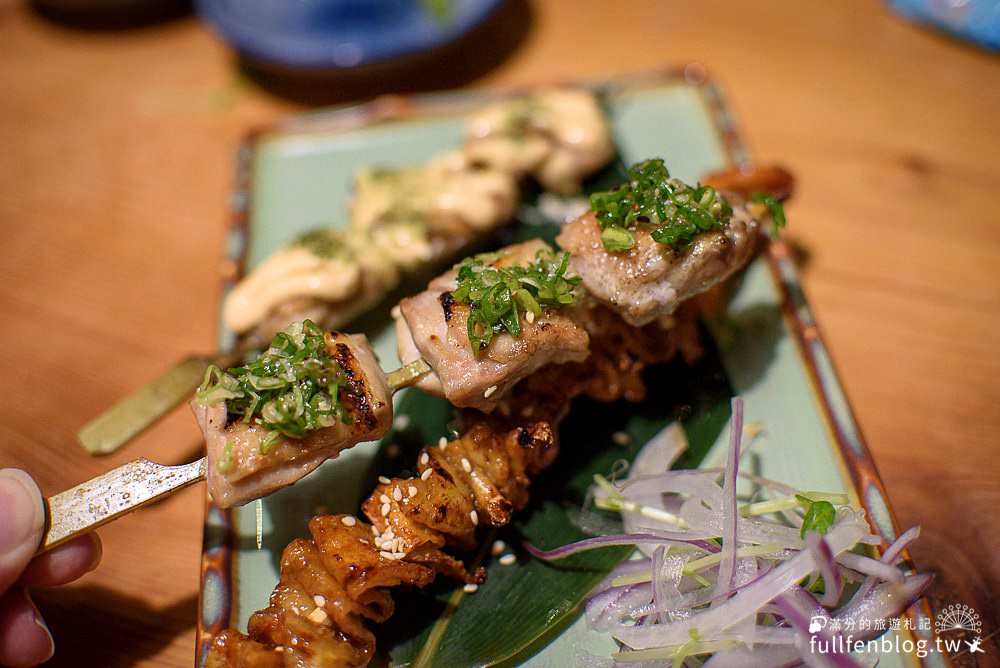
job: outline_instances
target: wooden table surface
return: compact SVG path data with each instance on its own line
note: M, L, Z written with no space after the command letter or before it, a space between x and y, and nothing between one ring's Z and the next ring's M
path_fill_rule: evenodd
M788 238L805 250L802 270L806 289L901 524L924 528L912 554L919 568L937 573L931 596L936 605L967 604L981 614L984 636L1000 627L1000 56L901 21L878 3L759 0L734 2L512 0L477 38L424 60L337 80L325 90L248 76L224 42L190 15L138 28L84 29L43 17L22 1L0 0L0 226L4 238L0 292L0 370L5 418L0 423L0 464L32 472L47 495L60 491L141 454L166 464L187 461L199 451L198 429L182 409L113 457L93 460L76 447L73 433L89 419L189 352L213 349L223 246L236 147L249 131L292 113L382 92L590 79L696 61L722 86L755 159L784 164L798 176L798 191L789 206ZM73 586L36 593L57 641L56 665L187 666L193 661L204 489L199 485L103 529L103 565ZM983 643L987 653L958 657L960 665L1000 664L1000 635Z

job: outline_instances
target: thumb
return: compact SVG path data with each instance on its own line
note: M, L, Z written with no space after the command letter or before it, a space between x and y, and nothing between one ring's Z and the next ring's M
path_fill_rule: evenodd
M35 553L41 541L44 527L44 508L41 494L34 480L25 472L18 469L6 468L0 470L0 593L6 591L18 578Z

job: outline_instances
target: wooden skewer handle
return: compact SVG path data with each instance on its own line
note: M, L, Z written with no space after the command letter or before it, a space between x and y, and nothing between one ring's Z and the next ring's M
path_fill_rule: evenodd
M213 357L193 355L185 358L143 387L129 395L91 421L78 431L77 438L84 449L91 454L100 455L113 453L133 438L156 422L189 397L202 380L206 370L210 364L225 368L237 362L240 356L234 353Z

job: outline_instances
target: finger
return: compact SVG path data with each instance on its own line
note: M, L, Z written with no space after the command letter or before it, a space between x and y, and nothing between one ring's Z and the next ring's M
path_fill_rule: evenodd
M53 640L40 615L23 588L15 587L0 597L0 665L18 668L25 666L34 666L51 658L54 652Z
M0 591L4 591L16 581L35 553L41 541L44 524L44 511L41 493L32 478L25 472L18 469L6 468L0 470L0 507L3 511L0 515Z
M26 588L58 586L72 581L95 568L100 561L102 552L101 542L96 534L90 533L81 536L50 551L36 557L29 563L18 581L19 585Z

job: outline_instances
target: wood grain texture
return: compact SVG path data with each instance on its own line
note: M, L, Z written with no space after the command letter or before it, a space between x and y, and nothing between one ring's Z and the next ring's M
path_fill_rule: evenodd
M0 4L0 212L6 280L0 283L0 343L6 414L0 425L0 465L25 468L50 495L140 455L169 465L192 460L200 450L197 429L183 408L115 456L93 460L76 447L72 435L85 422L186 354L214 348L223 237L236 148L246 133L287 114L379 92L460 86L504 86L601 77L697 61L721 84L755 159L783 163L797 175L799 188L789 208L790 238L803 252L804 285L902 525L924 527L912 555L919 567L938 574L930 595L940 605L963 602L979 610L987 634L1000 629L1000 409L1000 56L900 21L877 2L839 2L598 0L513 0L473 43L321 87L281 85L242 73L231 51L193 17L134 29L82 30L47 21L21 2L2 0ZM35 594L58 642L53 665L188 666L193 660L203 489L191 489L102 529L105 561L76 585ZM957 658L958 665L1000 665L1000 635L983 644L988 653Z

